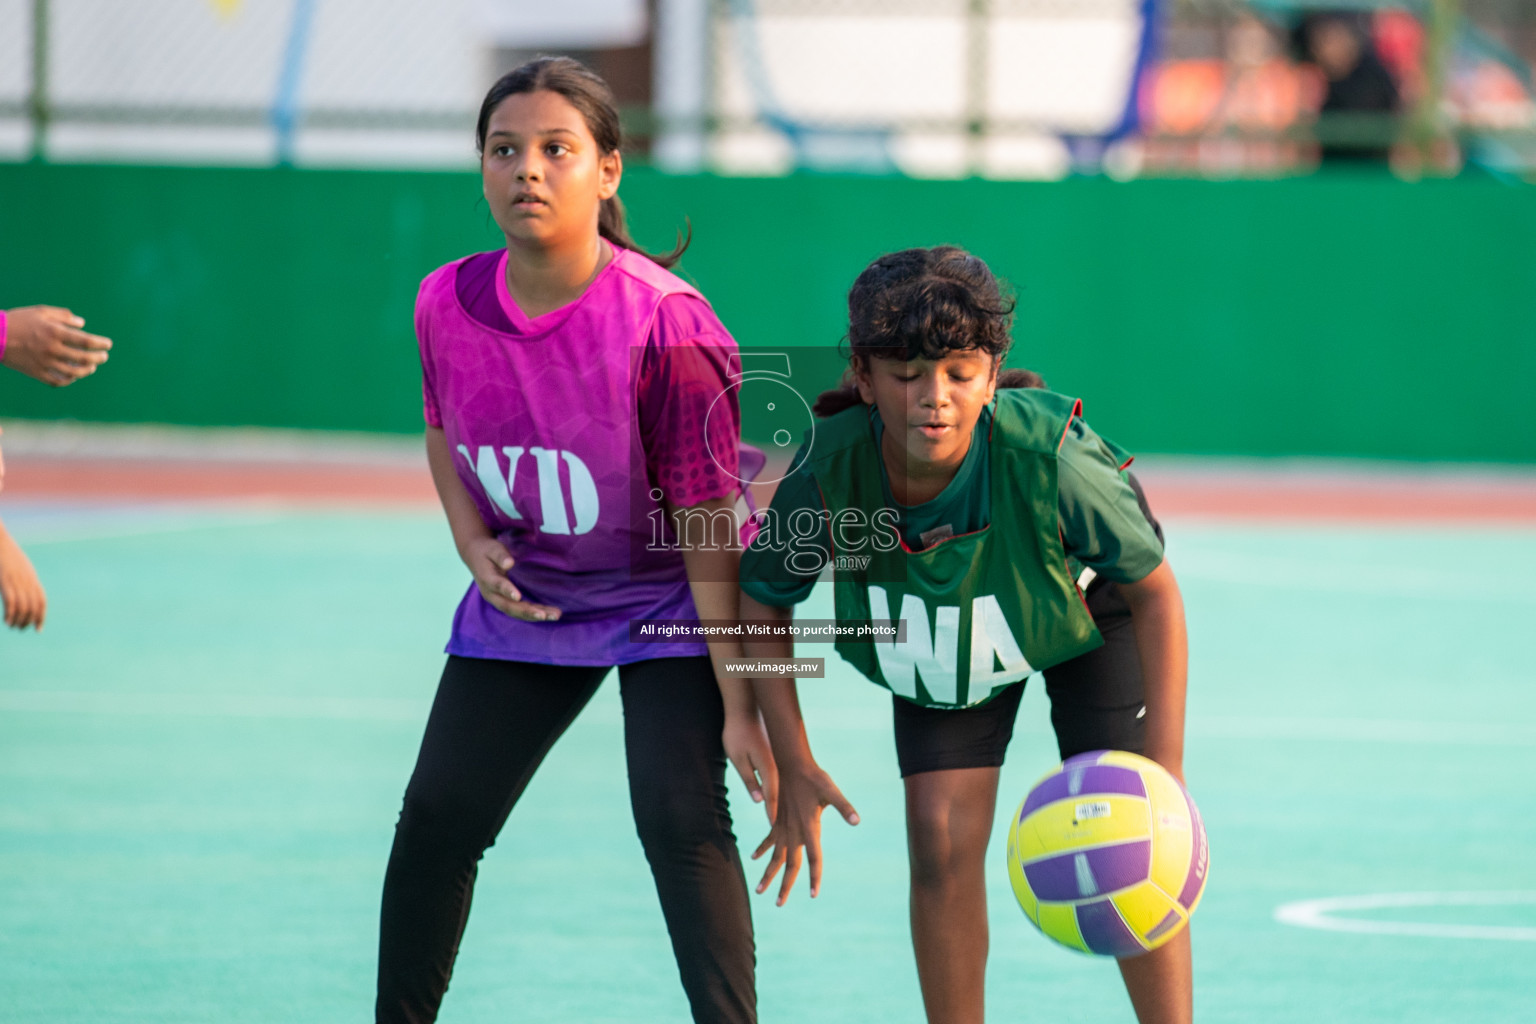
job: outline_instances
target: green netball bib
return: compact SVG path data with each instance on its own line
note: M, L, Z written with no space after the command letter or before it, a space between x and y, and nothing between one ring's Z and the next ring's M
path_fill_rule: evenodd
M854 407L817 424L811 466L830 515L833 541L835 614L839 620L906 620L904 642L839 637L835 649L869 679L916 703L937 707L961 707L985 702L1001 687L1099 646L1103 642L1069 571L1059 526L1056 455L1070 421L1081 405L1069 397L1033 389L999 390L989 439L991 522L979 531L946 539L922 551L911 551L893 531L869 524L876 511L885 509L879 452L866 408Z

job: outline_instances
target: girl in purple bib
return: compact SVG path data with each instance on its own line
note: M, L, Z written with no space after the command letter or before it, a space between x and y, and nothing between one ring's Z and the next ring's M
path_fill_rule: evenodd
M631 643L630 622L648 619L737 619L736 550L657 544L657 525L693 512L730 514L738 494L738 419L729 367L736 345L699 293L667 270L682 252L649 257L629 238L616 194L622 170L618 119L606 84L575 60L540 57L498 80L482 104L477 127L485 198L508 246L452 262L425 278L416 307L429 463L460 556L474 578L454 617L447 660L399 821L383 888L377 1021L435 1020L468 914L476 868L544 756L615 665L619 670L632 805L695 1021L755 1021L754 946L747 892L727 804L724 772L728 753L758 800L774 769L750 690L718 686L711 659L739 652L693 642Z

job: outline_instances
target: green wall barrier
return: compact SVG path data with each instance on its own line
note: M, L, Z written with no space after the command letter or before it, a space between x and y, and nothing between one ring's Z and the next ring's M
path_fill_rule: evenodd
M1015 286L1020 301L1013 364L1039 369L1056 389L1083 396L1090 422L1134 451L1536 462L1536 189L1478 180L1406 184L1383 178L1316 178L1269 182L924 182L891 178L797 177L770 179L671 177L636 168L622 187L637 238L663 248L687 219L696 239L683 264L744 347L835 346L842 336L845 290L869 259L887 250L952 241L976 251ZM68 304L118 345L105 371L64 391L0 374L0 416L414 432L419 429L419 385L411 313L418 280L440 262L500 244L473 174L351 171L0 165L0 305ZM832 356L814 368L796 367L795 383L809 395L832 382Z

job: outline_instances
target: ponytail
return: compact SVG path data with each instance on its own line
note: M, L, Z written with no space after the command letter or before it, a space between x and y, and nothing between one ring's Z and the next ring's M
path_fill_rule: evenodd
M855 383L852 370L845 371L838 387L824 391L817 397L812 407L813 415L818 418L827 418L845 410L862 404L862 399Z
M632 251L644 256L664 269L670 269L677 264L691 242L691 221L685 220L687 232L678 231L675 249L667 253L653 254L640 247L628 233L625 209L618 195L613 195L600 204L598 230L601 237L617 247Z
M1018 388L1047 389L1046 383L1041 375L1031 370L1019 368L1001 370L996 385L998 389Z

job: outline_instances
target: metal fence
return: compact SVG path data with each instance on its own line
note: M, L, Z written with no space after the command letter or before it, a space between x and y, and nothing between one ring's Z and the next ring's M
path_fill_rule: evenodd
M420 0L133 0L0 0L0 113L24 121L8 133L9 148L40 159L147 158L251 162L369 160L371 146L387 145L377 156L387 161L471 160L473 114L484 76L471 26Z
M695 5L706 25L694 41L700 60L658 62L658 159L665 164L758 173L813 169L947 176L981 173L1005 177L1052 177L1068 169L1074 147L1099 148L1135 127L1137 84L1153 57L1162 0L713 0Z
M473 115L484 86L508 63L535 51L576 52L614 81L640 158L674 169L774 175L795 170L1027 178L1105 171L1117 175L1271 176L1309 171L1325 158L1392 167L1405 174L1450 173L1469 163L1520 176L1536 169L1536 4L1519 0L1250 0L570 0L571 18L627 28L586 44L533 18L548 5L509 0L0 0L0 159L95 160L470 166ZM1319 53L1330 17L1354 37L1363 71L1342 72ZM492 39L484 11L510 30ZM1391 101L1368 102L1372 81Z
M1470 160L1499 172L1528 173L1536 164L1536 107L1531 58L1536 54L1536 4L1498 0L1006 0L717 0L709 5L708 74L690 111L704 126L689 138L695 163L761 173L808 167L832 170L893 170L911 174L1049 177L1079 171L1132 175L1270 176L1310 171L1323 161L1392 168L1404 175L1453 173ZM671 142L683 157L691 148Z

